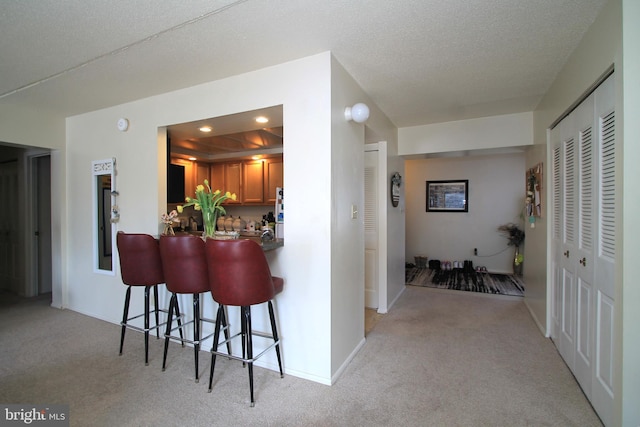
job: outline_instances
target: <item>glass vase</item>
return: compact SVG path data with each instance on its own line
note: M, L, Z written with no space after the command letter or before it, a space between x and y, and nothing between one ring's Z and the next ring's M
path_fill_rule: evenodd
M513 274L518 276L522 276L523 264L523 259L520 255L520 251L519 246L515 246L515 250L513 266Z
M203 211L204 236L205 238L209 237L213 238L215 234L216 226L217 216L216 212L207 211Z

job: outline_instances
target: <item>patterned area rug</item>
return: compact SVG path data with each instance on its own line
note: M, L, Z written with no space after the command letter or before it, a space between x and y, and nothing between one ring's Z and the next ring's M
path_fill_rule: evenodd
M428 268L418 268L414 267L406 269L406 284L408 285L476 292L516 296L524 296L524 284L519 276L489 273L485 272L469 272L462 269L444 270L432 270Z

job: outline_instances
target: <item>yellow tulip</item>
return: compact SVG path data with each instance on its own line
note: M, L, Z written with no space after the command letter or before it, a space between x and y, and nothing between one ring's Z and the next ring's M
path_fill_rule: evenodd
M183 211L183 207L182 205L178 205L177 208L178 213L182 213Z
M233 193L230 197L231 199L235 201L236 199L237 201L237 197L236 193Z
M199 192L204 192L204 186L202 184L198 184L200 185L197 185L196 189L196 193Z

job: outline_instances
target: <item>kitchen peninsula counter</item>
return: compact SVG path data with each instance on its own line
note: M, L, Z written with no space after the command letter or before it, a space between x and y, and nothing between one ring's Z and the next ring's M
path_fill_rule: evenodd
M259 244L265 252L273 250L284 246L284 239L276 239L265 241L263 242L260 237L249 236L241 234L238 239L243 239L252 240ZM176 231L174 235L185 235L187 234L196 236L201 237L203 232L201 231Z

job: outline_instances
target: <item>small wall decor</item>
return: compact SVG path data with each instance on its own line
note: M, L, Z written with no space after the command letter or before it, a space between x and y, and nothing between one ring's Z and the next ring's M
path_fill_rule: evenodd
M542 192L543 164L541 162L526 171L526 215L530 223L535 223L535 217L541 218L542 214Z
M468 212L468 200L469 195L468 180L457 180L453 181L426 181L426 212Z
M396 171L391 178L391 201L393 207L397 207L399 203L400 193L400 188L402 181L401 175Z

